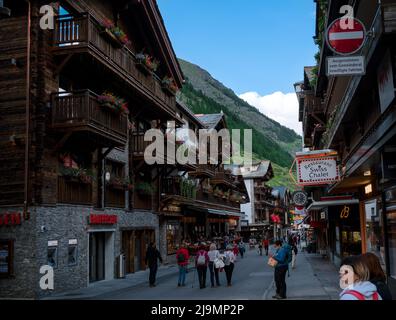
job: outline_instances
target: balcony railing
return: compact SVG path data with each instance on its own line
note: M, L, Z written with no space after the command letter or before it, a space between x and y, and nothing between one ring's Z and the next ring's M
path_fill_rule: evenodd
M84 183L71 179L62 176L58 176L58 203L76 204L83 205L87 205L92 204L92 183Z
M221 172L216 172L214 177L210 180L213 185L223 185L227 187L234 188L236 187L236 185L234 181L229 174L223 171L219 171Z
M106 109L100 105L96 94L88 90L83 91L59 93L52 95L52 127L60 130L89 131L93 132L101 137L104 144L109 145L113 144L123 146L127 140L127 129L128 131L127 116L124 114L115 112Z
M197 168L193 171L189 172L189 176L194 177L209 177L209 178L214 176L214 171L213 166L209 165L199 164L195 167Z
M193 200L196 199L196 187L191 185L192 183L191 181L182 178L177 176L178 177L170 177L162 179L161 184L162 184L161 193L167 195L167 196L172 195L180 196L186 198Z
M175 116L175 97L164 92L161 79L154 74L150 76L145 75L137 66L137 62L135 58L135 54L125 46L115 47L103 34L103 29L97 21L89 14L84 14L83 16L75 17L68 15L58 17L55 24L54 37L54 49L56 54L86 52L87 50L101 62L126 80L145 97L152 100L170 115Z

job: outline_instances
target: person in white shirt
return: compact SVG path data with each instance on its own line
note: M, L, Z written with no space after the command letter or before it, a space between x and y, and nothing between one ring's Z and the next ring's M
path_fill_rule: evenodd
M210 273L211 287L213 288L215 287L215 279L216 281L216 285L220 287L219 274L219 268L216 268L216 263L220 256L219 250L218 252L215 242L210 245L210 249L208 253L209 259L209 269Z
M225 263L224 269L226 274L227 282L227 286L231 286L232 284L231 285L232 276L234 268L234 265L236 258L233 252L233 247L234 246L231 245L227 246L227 249L224 254L224 265Z

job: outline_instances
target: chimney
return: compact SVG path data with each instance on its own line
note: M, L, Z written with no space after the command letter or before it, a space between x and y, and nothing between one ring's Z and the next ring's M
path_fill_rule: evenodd
M4 0L0 0L0 18L3 17L9 17L11 14L11 10L9 8L5 7L4 6Z

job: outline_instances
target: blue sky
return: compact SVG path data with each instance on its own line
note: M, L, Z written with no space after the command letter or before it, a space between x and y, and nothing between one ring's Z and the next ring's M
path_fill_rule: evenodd
M301 79L303 75L303 66L313 64L316 50L312 37L314 33L315 5L313 0L287 0L283 1L261 0L157 0L159 6L176 53L179 57L199 65L210 72L213 76L238 94L253 92L263 97L278 91L285 93L293 92L293 83Z

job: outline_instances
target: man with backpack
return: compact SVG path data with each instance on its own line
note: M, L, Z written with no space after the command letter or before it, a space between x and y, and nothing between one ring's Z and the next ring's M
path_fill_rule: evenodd
M200 285L200 289L206 288L206 278L207 270L209 262L209 258L208 254L203 245L201 245L199 250L196 255L195 259L195 263L198 275Z
M289 244L282 245L282 241L277 240L274 245L276 252L272 258L277 262L275 266L274 276L275 280L276 288L276 295L273 296L274 299L286 299L286 274L288 270L289 264L292 260L292 250Z
M183 286L185 286L185 282L187 270L188 265L190 256L189 257L189 253L184 244L183 243L177 251L176 254L177 263L179 267L178 287Z

